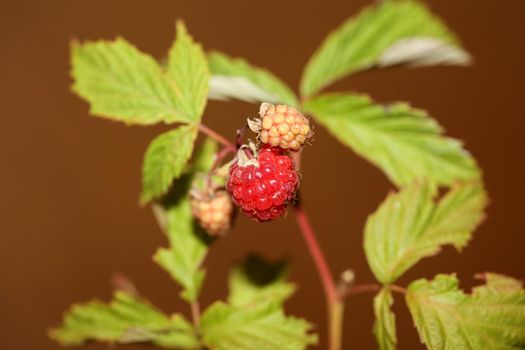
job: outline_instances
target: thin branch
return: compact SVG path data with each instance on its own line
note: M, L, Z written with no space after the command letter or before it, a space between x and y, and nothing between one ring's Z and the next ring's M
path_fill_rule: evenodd
M364 293L371 292L379 291L381 289L381 285L377 284L363 284L361 285L357 285L350 287L343 292L341 296L342 298L347 297Z
M396 285L392 285L394 284L390 285L389 284L389 289L393 291L398 293L405 294L407 293L407 289L403 287Z
M234 147L234 144L227 139L225 137L218 133L214 130L208 127L203 124L199 124L198 127L199 131L214 139L226 147Z
M214 172L219 166L224 158L229 154L231 153L235 153L237 149L235 146L231 145L232 146L226 146L218 152L215 156L214 162L210 170L210 173Z
M334 280L325 257L321 249L309 220L301 205L299 199L294 206L295 217L312 258L313 259L323 286L326 298L328 326L329 330L328 343L328 350L341 350L342 346L342 330L344 315L344 302L340 297Z
M196 330L197 328L198 330L200 323L200 306L198 302L199 301L195 301L190 303L191 308L192 320Z
M309 220L300 203L299 199L294 206L295 217L311 255L317 268L327 298L331 300L337 299L337 294L336 285L329 269L328 264L321 249Z
M236 144L237 148L240 148L242 146L243 142L243 138L246 131L247 127L245 124L243 127L237 130Z

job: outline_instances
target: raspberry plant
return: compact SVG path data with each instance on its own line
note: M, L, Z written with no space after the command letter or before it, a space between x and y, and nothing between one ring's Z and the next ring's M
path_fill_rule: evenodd
M233 227L233 202L257 222L278 219L290 205L319 273L326 295L329 334L320 340L331 350L342 349L344 299L365 291L376 292L373 307L376 319L373 331L381 350L397 348L395 315L391 309L395 292L405 298L422 342L431 350L460 349L525 349L525 293L519 280L492 273L478 274L483 283L468 293L461 290L455 274L441 274L430 280L420 278L405 287L394 284L400 276L422 259L437 254L444 244L464 248L483 219L487 200L479 167L460 141L444 136L442 127L423 111L404 103L381 104L366 96L351 92L325 93L320 91L332 82L358 72L392 66L468 65L470 58L452 32L418 0L396 0L371 5L328 35L307 64L300 85L300 99L287 85L266 70L218 52L206 52L191 38L182 22L178 22L176 37L164 66L123 39L71 44L73 91L90 103L92 114L132 125L170 124L173 128L153 139L144 156L141 203L150 204L169 243L155 252L154 259L182 288L181 296L190 306L191 321L181 313L165 314L138 295L132 288L116 291L111 303L95 301L73 306L67 313L61 326L51 331L50 336L64 345L80 345L90 340L117 343L148 342L164 348L236 350L304 349L319 342L310 322L287 315L282 306L296 288L286 280L285 268L253 256L231 270L228 297L201 310L199 293L205 277L204 261L214 241ZM298 161L311 142L313 123L323 127L344 144L382 170L399 190L390 194L368 218L364 228L364 247L368 263L378 283L356 285L351 270L341 274L340 280L334 279L297 193L300 181ZM258 118L248 120L230 140L204 125L202 119L207 99L242 100L260 104ZM206 136L197 151L193 150L199 132ZM264 277L253 275L264 270Z

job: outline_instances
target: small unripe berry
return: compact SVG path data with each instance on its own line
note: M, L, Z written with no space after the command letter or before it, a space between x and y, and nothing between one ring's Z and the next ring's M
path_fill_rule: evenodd
M282 216L286 211L288 203L294 199L296 191L299 185L299 177L293 161L289 156L281 154L278 150L266 147L260 150L256 158L246 161L239 159L230 166L230 176L227 183L227 189L232 195L234 201L242 210L246 215L259 221L265 221L274 220ZM241 148L240 152L244 152Z
M222 190L207 195L201 192L193 193L192 195L191 202L192 214L197 220L200 226L211 236L217 236L225 234L230 229L233 213L233 204L230 196L226 191Z
M288 150L297 151L313 134L309 121L305 116L294 107L283 105L275 105L268 103L261 104L259 113L260 117L254 121L249 121L250 127L253 131L258 132L258 137L261 143L274 147L278 147L284 150Z

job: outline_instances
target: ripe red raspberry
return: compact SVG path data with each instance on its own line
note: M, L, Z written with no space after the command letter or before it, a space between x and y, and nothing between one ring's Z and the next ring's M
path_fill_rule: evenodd
M210 195L204 195L202 192L192 193L191 204L193 216L197 219L201 227L209 234L213 236L223 235L225 233L230 229L233 212L233 206L231 198L227 192L223 190L224 191L218 191Z
M241 207L242 211L248 216L260 221L264 221L275 220L285 213L287 205L294 197L299 184L299 178L293 161L289 156L281 154L276 149L266 148L262 148L256 158L244 163L243 161L234 162L230 169L230 176L227 183L227 190L232 194L234 202Z
M294 107L283 105L275 105L268 103L261 104L259 113L260 117L254 121L249 121L251 130L259 133L258 138L264 144L274 147L278 147L284 150L289 150L296 151L313 135L308 119Z

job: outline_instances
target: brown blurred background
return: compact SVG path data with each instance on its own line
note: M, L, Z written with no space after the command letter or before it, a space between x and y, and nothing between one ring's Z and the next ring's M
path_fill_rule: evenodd
M178 1L168 0L146 1L115 0L39 1L2 1L0 6L1 132L0 146L2 197L0 201L0 349L57 349L45 336L47 328L58 324L62 313L71 303L96 297L108 299L111 293L110 276L118 270L131 278L143 294L167 311L189 311L178 297L178 288L150 259L157 246L166 244L149 210L138 206L141 161L146 145L163 127L129 127L88 116L87 104L69 92L68 42L71 38L88 39L113 38L118 34L157 57L162 57L174 36L174 19L183 18L194 36L208 49L219 49L270 69L296 87L305 61L329 31L370 1ZM378 101L406 100L426 109L446 127L449 135L461 138L483 167L491 202L488 221L477 231L473 243L460 255L448 246L440 256L424 260L401 279L402 286L419 277L432 277L435 273L457 271L466 289L473 285L473 273L490 270L525 278L522 200L525 196L523 87L525 80L525 4L522 0L484 1L435 1L429 4L458 33L477 62L471 69L443 67L412 70L392 70L359 75L336 84L330 89L368 92ZM303 189L306 206L335 274L351 266L360 282L372 282L362 249L362 230L367 214L374 210L392 187L380 171L345 148L318 126L314 145L305 152ZM202 298L203 305L225 296L227 271L232 264L253 250L271 258L290 257L292 265L292 279L300 285L299 291L287 305L289 312L316 322L324 344L324 306L321 286L292 216L274 223L259 225L241 218L234 233L215 245L207 262L209 272ZM371 295L361 295L349 300L345 325L345 349L373 349ZM204 122L231 137L235 128L257 111L257 106L238 102L230 103L210 102ZM401 297L396 304L401 349L422 349ZM106 345L90 344L87 349L105 349Z

